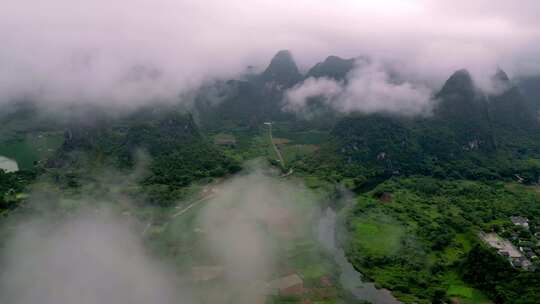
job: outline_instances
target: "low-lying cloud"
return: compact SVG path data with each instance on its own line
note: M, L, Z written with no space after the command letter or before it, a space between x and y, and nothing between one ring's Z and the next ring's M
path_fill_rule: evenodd
M355 57L361 55L378 56L403 62L411 79L420 79L438 86L456 69L469 68L473 75L479 75L499 65L513 76L538 73L540 69L537 53L540 49L540 24L536 15L540 8L537 0L514 1L502 0L495 3L486 0L450 1L402 0L370 1L339 0L335 1L311 0L286 1L280 0L198 0L75 1L63 0L38 1L24 0L4 0L0 12L0 34L2 45L0 52L0 102L16 98L34 99L45 103L60 102L85 102L126 105L165 100L178 100L180 93L193 89L208 79L234 76L243 72L248 64L262 69L277 50L287 48L295 54L302 68L306 69L331 54L346 57ZM410 88L393 89L410 93Z
M405 81L393 80L389 74L380 64L372 63L365 63L360 65L348 75L346 81L338 81L326 78L309 78L302 83L287 91L285 95L286 109L298 112L304 111L310 100L317 99L335 110L342 112L362 112L366 113L383 112L406 115L428 114L432 103L432 91L423 84L415 84Z
M154 303L158 304L191 303L188 293L179 291L177 280L173 273L151 258L146 252L141 241L134 232L125 218L115 216L105 210L91 210L55 223L44 218L21 222L15 231L14 236L5 246L2 263L3 269L0 275L0 302L16 304L67 304L71 303L90 304L108 303L123 304L141 304Z
M166 304L221 303L231 301L242 304L253 303L270 294L270 281L284 274L278 265L279 248L312 228L301 226L309 223L309 214L305 211L299 215L303 203L314 198L306 188L299 184L277 178L277 174L256 165L243 174L217 185L209 185L204 192L207 196L177 216L173 216L178 210L174 209L169 216L158 210L160 220L147 225L151 217L139 218L141 213L131 208L135 208L119 189L125 189L138 173L124 177L118 172L95 178L96 186L80 188L81 193L74 197L56 197L52 192L46 195L36 190L32 193L28 208L36 211L30 214L13 215L1 226L10 236L1 243L0 262L0 303L23 304L101 304L105 303L126 304ZM143 237L169 243L157 254ZM179 254L176 259L191 261L179 267L167 258L160 260L158 256L170 257ZM151 208L146 206L143 213L147 215ZM154 225L159 232L148 232ZM184 229L175 230L176 225L180 225ZM187 243L182 240L194 240Z
M271 288L269 282L283 274L284 270L280 263L284 263L283 259L283 248L291 245L304 232L310 219L310 210L306 210L300 215L305 200L316 200L302 184L278 179L277 176L259 168L255 168L248 174L236 177L216 188L216 195L205 203L198 218L198 224L203 233L203 238L208 249L214 256L213 263L224 269L225 288L228 294L240 295L235 302L243 304L255 303L269 294ZM222 296L222 302L226 302Z

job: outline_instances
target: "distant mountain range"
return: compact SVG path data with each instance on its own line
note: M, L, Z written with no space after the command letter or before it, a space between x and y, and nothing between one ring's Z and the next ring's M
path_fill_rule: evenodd
M283 103L283 95L286 90L300 83L307 78L319 78L324 77L340 81L346 80L348 75L355 67L357 59L345 59L335 56L330 56L310 69L305 75L301 74L290 52L283 49L275 55L266 69L260 74L251 76L244 80L230 80L226 82L216 83L211 92L219 92L219 102L214 102L216 95L208 96L208 87L204 88L199 96L196 105L196 111L204 117L220 120L234 121L239 124L251 124L256 125L265 120L290 120L293 114L282 111ZM526 128L532 121L536 121L535 112L539 107L540 103L536 101L540 96L540 79L531 79L519 81L519 87L513 85L504 71L500 70L493 77L493 83L503 89L501 94L493 95L484 93L474 85L471 75L465 70L460 70L451 75L442 88L434 97L442 101L435 108L436 115L443 119L463 119L474 124L485 124L489 117L510 126L520 128ZM463 112L467 113L466 117L459 118ZM205 119L201 119L201 123L206 123Z
M513 178L517 173L532 181L537 181L539 177L539 166L530 163L528 159L540 156L540 125L537 112L532 103L524 96L519 88L512 85L504 71L500 70L493 77L503 89L497 93L485 93L475 85L469 71L459 70L452 75L435 96L437 102L431 117L405 117L387 114L352 114L338 121L332 133L335 140L334 152L342 156L342 167L352 171L352 176L358 175L358 171L375 175L414 174L434 175L441 177L496 179L503 177Z
M201 124L208 125L218 128L224 123L231 122L238 125L255 127L267 120L294 120L295 114L282 111L284 91L300 83L308 77L325 77L337 80L344 80L349 72L355 68L355 59L343 59L336 56L330 56L324 61L317 64L304 75L301 74L290 52L286 50L282 50L275 55L266 69L260 74L251 76L246 80L230 80L226 82L216 83L212 89L207 87L203 88L197 99L195 110ZM215 94L208 95L208 91L219 92L217 98Z
M538 167L525 164L528 157L540 155L540 125L538 117L538 103L533 98L538 91L533 79L515 85L503 70L498 70L492 77L494 92L485 92L477 86L469 72L464 69L452 74L437 93L433 96L435 104L432 115L427 117L403 117L395 114L381 113L370 114L356 113L347 114L331 113L322 117L332 120L332 140L320 153L317 163L323 164L327 158L335 161L334 155L338 155L339 162L332 164L348 172L350 176L366 175L420 174L474 178L498 178L502 176L511 177L518 173L531 180L538 180ZM205 99L204 92L199 98L197 105L202 124L208 124L218 128L224 125L234 125L258 127L263 121L300 121L295 115L282 110L284 92L309 77L324 77L342 81L355 67L355 59L344 59L332 56L317 64L304 75L300 73L289 51L280 51L271 61L265 71L246 80L233 80L219 84L220 100L214 104ZM315 127L320 120L302 122ZM517 87L525 83L525 88Z
M196 94L194 106L187 115L185 105L149 105L124 117L111 117L99 109L85 109L84 123L46 123L52 119L36 120L35 110L25 102L19 111L12 110L7 118L32 116L31 122L66 130L65 141L57 157L50 161L51 167L60 167L69 162L74 151L91 151L95 158L113 155L116 163L131 165L133 153L139 149L144 149L163 163L153 174L153 183L161 184L160 178L168 178L167 183L185 184L202 177L214 176L237 170L237 165L212 146L200 133L200 129L216 133L234 129L258 130L265 121L283 122L297 129L317 129L330 133L330 138L307 163L306 170L320 167L331 168L340 176L360 179L381 178L399 174L419 174L443 177L495 179L503 177L513 178L517 175L527 181L538 181L540 176L540 162L535 162L534 158L540 158L540 125L538 115L540 107L540 78L528 78L512 82L503 70L498 70L492 78L495 89L487 92L479 88L468 71L463 69L453 73L435 95L433 113L429 116L403 116L387 113L339 113L328 107L321 107L318 116L310 120L283 110L284 92L306 79L323 77L345 82L349 73L355 69L358 59L346 59L330 56L302 74L289 51L279 51L262 73L249 75L241 79L215 82L201 87ZM212 165L206 168L202 160L186 165L201 150Z

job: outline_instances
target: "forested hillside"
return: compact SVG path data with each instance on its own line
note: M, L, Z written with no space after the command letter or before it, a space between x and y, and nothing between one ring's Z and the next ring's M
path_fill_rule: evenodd
M151 200L159 204L172 204L176 200L174 193L196 181L206 178L214 178L237 172L240 168L239 164L225 155L200 133L191 115L173 107L166 106L144 108L119 119L102 117L86 124L74 124L65 131L64 142L55 155L44 165L60 182L72 186L76 186L84 182L85 176L90 172L97 172L101 169L134 170L138 165L143 169L143 174L140 178L146 192L152 193Z
M501 178L516 179L516 174L528 182L537 182L539 167L534 159L539 157L540 124L535 114L517 88L512 86L495 95L482 93L474 84L468 72L462 69L451 76L436 97L437 102L433 115L425 117L410 117L391 114L353 114L338 121L332 131L332 142L322 149L318 159L318 163L335 166L343 177L356 178L360 183L366 179L381 177L422 174L443 178L461 178L491 180Z
M337 234L350 262L377 286L387 288L403 303L439 303L453 301L460 303L537 303L536 244L540 213L537 184L540 178L540 125L530 89L516 86L501 69L492 76L493 90L481 90L467 70L456 70L432 97L432 112L414 115L383 111L341 111L323 96L310 97L303 108L296 112L286 107L286 93L307 79L333 81L343 87L347 84L359 60L330 56L302 74L289 51L280 51L260 74L250 73L236 79L212 81L195 90L188 106L181 102L159 103L122 111L111 110L104 106L72 105L69 112L49 113L31 102L14 103L10 110L1 112L0 152L18 162L23 170L9 173L0 170L0 211L5 218L29 201L29 193L35 192L46 198L61 196L53 212L64 214L76 209L74 199L88 192L100 196L119 193L135 202L133 211L147 226L150 246L185 268L191 260L185 260L188 249L178 249L177 233L167 230L170 220L194 207L189 199L199 196L198 202L213 196L216 183L239 172L246 163L264 160L278 171L271 173L283 180L301 180L318 198L318 205L341 207L340 219L344 224ZM287 261L305 276L307 289L332 291L333 295L306 292L292 297L271 296L273 303L298 303L303 299L326 299L328 303L336 303L338 296L350 299L351 295L340 288L337 271L312 243L292 246L301 253ZM482 235L496 234L526 249L532 267L526 270L515 267L482 240ZM196 244L195 223L182 223L182 244ZM516 216L526 218L531 229L523 230L509 220ZM124 177L123 183L115 182L113 191L100 184L102 179L110 181L111 177ZM349 192L353 198L350 204L343 201ZM306 212L314 212L316 207L306 205ZM325 264L318 268L306 262ZM309 233L302 237L312 242Z

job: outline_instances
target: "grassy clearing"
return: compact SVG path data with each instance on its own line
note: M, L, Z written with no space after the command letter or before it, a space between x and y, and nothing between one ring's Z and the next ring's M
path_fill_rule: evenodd
M214 139L214 143L219 145L236 144L236 138L234 135L225 133L219 133L213 137Z
M459 233L461 234L456 234L452 242L451 241L452 245L446 248L443 252L443 256L445 261L449 264L456 262L463 258L470 250L472 246L473 240L475 237L474 235L467 233Z
M473 290L472 288L460 285L450 285L447 292L449 296L453 296L452 297L456 296L460 298L471 299L472 299L473 295Z
M320 178L316 176L305 176L304 179L304 181L307 187L312 189L316 189L324 186L327 185L327 182Z
M280 148L280 149L285 160L288 163L300 160L308 156L313 154L314 152L318 150L318 146L314 145L289 145L281 147Z
M367 214L369 215L356 218L353 222L354 240L355 246L359 246L369 254L385 256L389 256L398 252L400 248L400 242L405 233L405 229L394 220L388 216L381 214Z
M452 298L458 298L462 303L471 304L486 304L491 302L483 293L476 289L471 287L460 279L459 275L455 272L447 272L443 278L443 285L446 286L447 291L447 295Z
M268 136L268 128L265 126L258 129L225 129L226 131L218 133L211 132L206 134L214 143L219 145L223 152L228 156L240 162L246 161L260 157L268 157L273 153L267 138Z
M262 126L256 130L232 129L219 133L209 133L208 135L215 143L219 145L226 155L238 161L244 161L260 157L266 157L276 165L278 165L290 168L295 168L296 164L303 161L318 150L320 144L325 142L327 135L325 132L313 131L291 131L288 125L282 125L279 123L272 124L272 139L270 139L268 126ZM274 144L283 158L283 165L279 156L274 148Z
M291 131L288 127L275 123L273 127L273 132L275 137L281 138L285 138L289 139L292 143L299 144L315 145L319 145L327 141L328 137L328 132L322 131L313 130L305 131Z

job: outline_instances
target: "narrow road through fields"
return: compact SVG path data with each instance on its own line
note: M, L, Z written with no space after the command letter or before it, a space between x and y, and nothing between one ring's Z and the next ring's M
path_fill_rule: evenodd
M174 218L175 218L183 214L196 205L209 199L213 197L214 196L208 196L194 202L188 206L176 213L171 217Z
M274 144L272 132L272 124L270 123L266 124L269 126L269 134L270 142L277 156L282 168L285 168L285 163L281 153L275 144Z
M208 187L203 190L201 195L202 197L181 210L173 215L172 218L175 218L183 214L189 210L193 207L205 201L214 197L216 193L216 185L209 185Z

